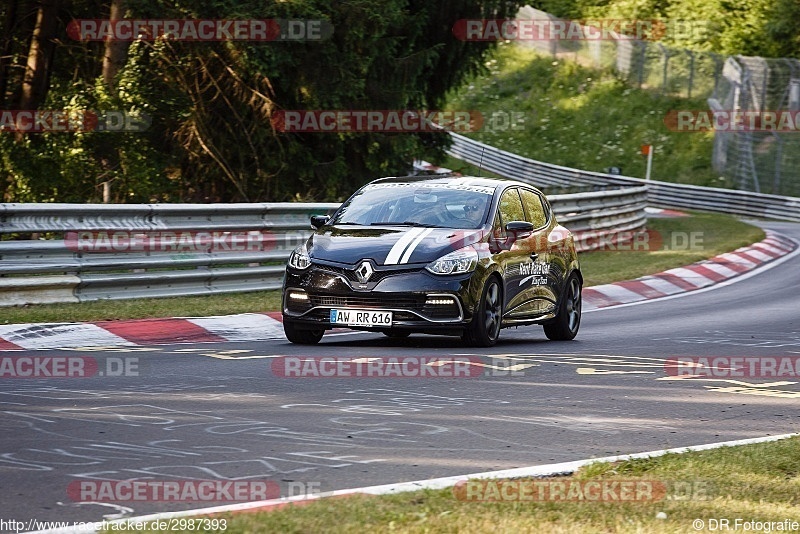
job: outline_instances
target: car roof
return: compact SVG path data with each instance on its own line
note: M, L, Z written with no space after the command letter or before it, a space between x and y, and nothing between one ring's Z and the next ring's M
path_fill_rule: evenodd
M394 183L423 183L433 185L448 185L471 186L496 188L499 187L506 187L514 185L519 186L536 187L529 184L512 180L484 177L441 175L411 175L413 176L393 177L387 177L374 180L369 184Z

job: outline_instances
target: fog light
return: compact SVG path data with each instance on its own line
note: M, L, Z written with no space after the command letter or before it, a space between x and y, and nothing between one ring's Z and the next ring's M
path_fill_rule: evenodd
M452 305L456 302L451 298L428 298L426 301L426 305Z
M303 301L308 301L309 299L308 295L306 293L302 292L293 291L288 293L288 298L292 300Z

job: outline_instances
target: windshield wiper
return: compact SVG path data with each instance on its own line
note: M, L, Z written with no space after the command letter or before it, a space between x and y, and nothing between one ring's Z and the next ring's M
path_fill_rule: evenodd
M423 223L415 221L405 221L403 222L376 222L370 223L370 226L406 226L415 227L438 228L450 228L446 226L442 226L431 224Z

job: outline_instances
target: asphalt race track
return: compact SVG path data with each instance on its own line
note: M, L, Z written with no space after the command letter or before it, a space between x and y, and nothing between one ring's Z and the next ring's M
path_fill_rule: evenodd
M0 382L0 478L4 494L0 518L22 520L88 521L119 513L132 516L162 511L206 507L214 503L124 502L84 502L68 489L85 480L247 480L276 482L283 496L299 490L301 481L324 491L423 479L800 431L800 379L763 376L675 378L664 361L678 357L800 357L800 254L769 270L726 286L685 296L585 313L580 334L574 342L548 342L539 326L505 330L497 347L482 352L464 348L456 338L417 336L396 341L375 333L326 336L318 347L305 348L285 342L196 344L96 350L56 350L6 354L96 358L101 372L129 364L129 376L45 379L5 379ZM364 358L469 356L481 375L469 378L284 378L273 372L275 356ZM800 240L800 225L771 223L765 226Z

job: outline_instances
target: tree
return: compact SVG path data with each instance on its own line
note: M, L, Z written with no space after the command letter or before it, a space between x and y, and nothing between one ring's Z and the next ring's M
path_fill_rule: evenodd
M21 96L19 103L20 109L27 110L37 109L46 96L51 65L55 48L54 38L56 34L59 0L43 0L37 11L36 22L31 38L25 73L22 83Z
M104 7L99 0L63 0L71 4L56 17L58 45L53 65L40 63L42 46L57 42L49 36L52 17L43 13L29 82L30 105L39 106L44 95L33 90L43 72L50 81L46 105L55 109L84 107L102 111L144 112L153 118L149 130L139 133L32 134L13 146L0 139L0 160L12 178L11 199L98 199L100 183L113 179L114 201L193 201L328 200L341 198L371 178L407 172L412 158L428 151L441 151L450 140L447 135L418 133L286 133L273 129L271 120L275 110L400 110L436 109L442 106L449 91L481 68L491 43L461 42L450 31L458 18L512 18L521 3L503 0L385 0L309 0L302 2L274 2L185 0L179 3L161 0L115 1ZM65 27L70 18L118 18L122 12L133 18L186 19L321 19L333 25L334 33L328 40L300 42L191 42L160 39L135 43L129 48L118 42L75 42L66 35ZM47 0L47 14L51 15L57 0Z
M127 52L130 44L128 41L107 39L105 43L105 50L103 58L102 75L104 81L109 88L113 88L114 84L114 79L121 68L125 65L127 58ZM112 0L109 12L109 19L113 21L125 18L127 4L127 0Z

